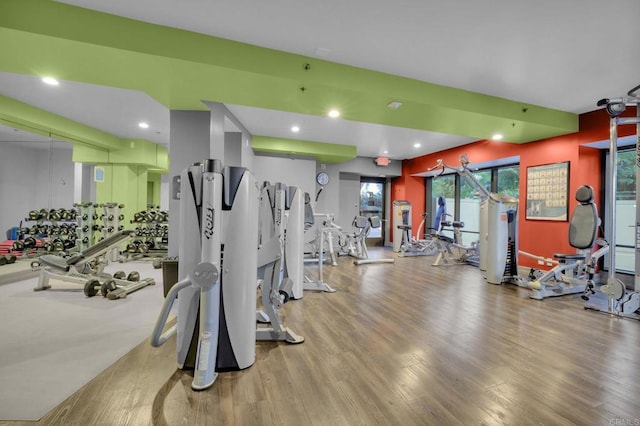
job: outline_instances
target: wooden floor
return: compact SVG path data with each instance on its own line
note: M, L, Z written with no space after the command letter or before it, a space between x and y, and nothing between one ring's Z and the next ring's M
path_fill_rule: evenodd
M144 342L36 423L5 422L1 424L88 425L497 425L617 425L640 424L640 322L617 318L584 310L579 295L538 301L528 299L526 290L511 286L495 286L484 283L477 268L468 265L430 267L431 258L396 258L396 263L356 266L347 258L341 258L338 267L325 266L325 280L337 290L334 294L305 292L304 299L286 304L282 310L287 325L306 339L303 344L258 343L256 364L241 372L222 373L211 389L199 393L190 390L191 375L176 369L174 338L157 350Z

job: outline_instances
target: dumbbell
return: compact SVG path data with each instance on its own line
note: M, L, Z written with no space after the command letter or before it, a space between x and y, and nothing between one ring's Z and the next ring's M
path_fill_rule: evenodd
M14 241L12 245L12 250L14 251L23 252L25 249L25 245L23 241Z
M62 217L60 210L52 209L51 209L48 214L48 216L49 220L54 221L60 221Z
M35 238L33 237L26 237L23 242L25 250L26 249L30 249L36 247L36 245L37 243Z

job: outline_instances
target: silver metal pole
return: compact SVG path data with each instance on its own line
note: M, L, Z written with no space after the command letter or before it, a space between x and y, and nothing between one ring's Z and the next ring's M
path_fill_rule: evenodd
M615 234L616 212L617 167L617 123L616 118L610 118L610 152L609 163L610 181L606 196L607 202L607 228L606 232L610 249L608 254L609 258L609 262L608 281L615 278L615 253L616 243Z

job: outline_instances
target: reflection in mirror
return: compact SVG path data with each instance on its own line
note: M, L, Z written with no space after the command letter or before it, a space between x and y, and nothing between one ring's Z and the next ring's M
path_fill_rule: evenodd
M0 241L11 238L13 228L30 225L26 221L29 211L34 210L57 208L71 208L73 204L74 167L72 161L72 147L69 143L0 124Z

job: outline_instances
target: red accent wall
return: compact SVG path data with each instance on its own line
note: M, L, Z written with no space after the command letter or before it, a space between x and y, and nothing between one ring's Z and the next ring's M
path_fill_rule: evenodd
M412 203L413 210L412 221L413 230L418 228L425 205L425 191L424 178L410 175L423 172L435 165L437 160L442 159L446 164L457 165L461 154L466 154L472 164L516 156L520 156L520 198L518 218L519 240L519 249L528 252L547 257L560 252L572 253L576 251L568 245L568 222L526 220L523 207L526 203L526 167L566 161L570 161L569 216L577 204L573 196L579 186L587 184L594 188L598 205L604 198L604 191L602 187L601 150L582 145L609 139L609 117L603 109L579 115L579 131L571 134L523 144L516 144L483 140L459 147L403 161L402 176L392 182L392 200L406 200ZM619 137L635 134L635 126L622 126L617 129ZM531 267L537 266L535 260L520 255L519 265ZM624 115L635 116L635 109L631 108Z

